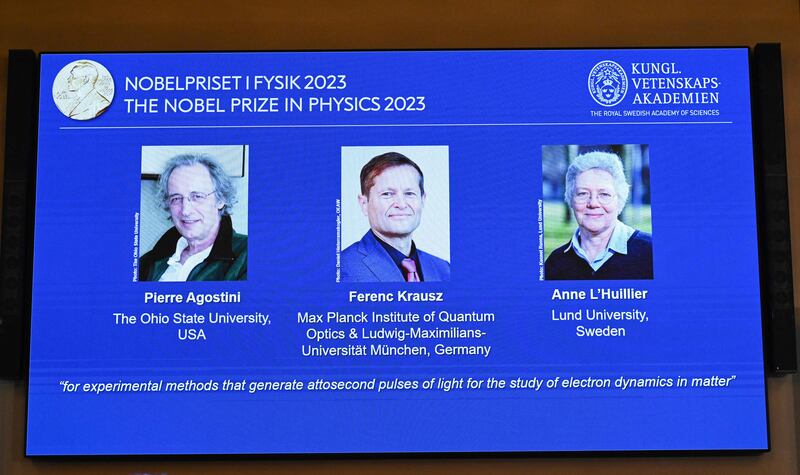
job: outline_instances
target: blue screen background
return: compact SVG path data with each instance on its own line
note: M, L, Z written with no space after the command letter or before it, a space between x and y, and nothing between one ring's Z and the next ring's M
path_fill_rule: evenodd
M42 55L27 447L28 455L111 454L231 454L766 449L767 441L747 49L671 50L344 52L312 53L56 54ZM336 283L336 200L340 199L341 146L444 145L449 146L451 281L422 283L420 290L445 293L442 303L349 303L347 291L392 292L408 287L376 283ZM551 144L647 144L650 151L654 280L604 282L539 280L537 203L542 197L541 149ZM141 146L243 144L249 146L249 257L247 282L132 282L134 217L140 210ZM309 343L297 312L358 311L409 311L494 312L498 319L491 324L461 323L459 327L486 329L480 344L493 345L490 357L303 357L298 348ZM631 378L735 376L735 382L724 388L597 389L433 391L352 391L132 393L65 393L58 382L258 380L488 378ZM587 92L587 76L594 63L611 59L626 68L633 62L677 63L685 76L718 76L720 104L702 106L632 105L633 85L618 110L718 109L718 117L593 117L590 110L603 110ZM230 97L245 96L426 96L424 112L359 112L131 114L125 110L125 97ZM125 92L124 77L176 75L343 74L349 83L343 91ZM83 123L60 114L52 99L53 78L70 61L87 58L102 63L115 78L115 101L101 117ZM178 341L175 325L114 325L113 312L268 312L271 326L205 325L206 341ZM648 311L648 323L623 322L626 338L578 338L568 325L550 320L551 311L582 307ZM198 306L144 304L147 291L167 293L241 291L243 303ZM645 301L553 302L552 291L623 287L650 291Z

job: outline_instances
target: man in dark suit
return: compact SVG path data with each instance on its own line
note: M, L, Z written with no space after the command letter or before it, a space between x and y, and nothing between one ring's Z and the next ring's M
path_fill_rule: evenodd
M344 250L341 255L341 282L400 282L445 281L450 278L450 266L448 262L416 248L411 235L419 226L426 198L423 173L417 164L404 155L394 152L389 152L372 158L360 171L361 193L358 198L362 213L369 219L370 229L361 239Z

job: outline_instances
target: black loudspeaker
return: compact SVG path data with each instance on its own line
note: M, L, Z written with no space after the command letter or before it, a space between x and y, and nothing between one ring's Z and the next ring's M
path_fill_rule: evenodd
M757 44L754 50L751 69L757 186L759 193L759 231L762 287L765 316L765 350L768 369L776 375L797 372L796 336L795 331L792 264L787 177L781 58L780 44Z
M27 354L27 333L30 319L33 213L33 190L35 163L36 129L36 110L38 87L38 64L35 52L28 50L10 50L8 61L8 77L6 121L2 227L0 238L0 273L2 277L2 306L0 310L0 379L19 379L23 376L24 360Z

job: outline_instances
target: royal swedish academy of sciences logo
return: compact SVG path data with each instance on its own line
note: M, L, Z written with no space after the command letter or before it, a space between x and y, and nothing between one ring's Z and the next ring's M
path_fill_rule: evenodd
M588 86L590 94L595 101L602 106L609 107L619 104L624 98L627 92L628 86L627 76L624 70L618 63L608 60L596 63L588 75Z

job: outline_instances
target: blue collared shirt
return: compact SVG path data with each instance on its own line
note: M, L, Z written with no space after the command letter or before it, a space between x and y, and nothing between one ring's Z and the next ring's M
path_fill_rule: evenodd
M616 253L627 254L627 242L634 233L635 229L617 220L613 231L605 250L597 255L593 261L590 261L584 250L580 247L580 228L577 229L573 236L569 246L563 251L566 253L573 249L575 253L589 264L595 272Z

